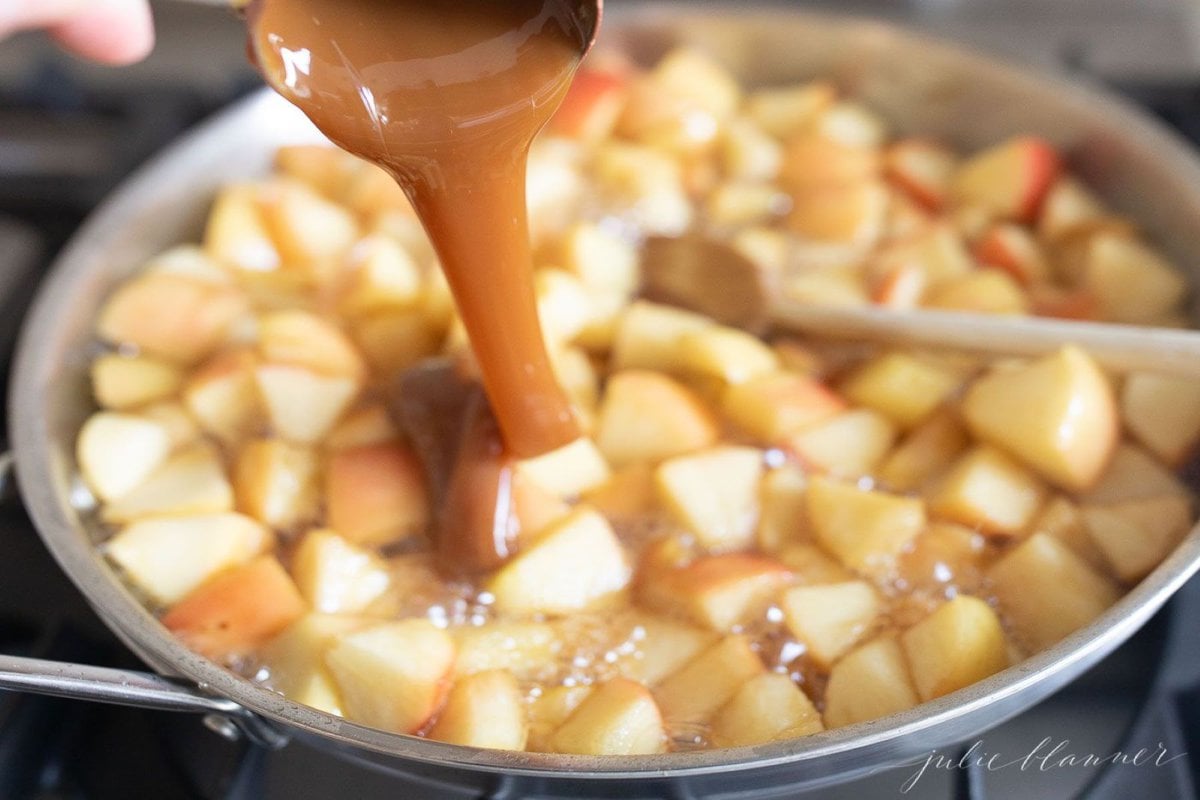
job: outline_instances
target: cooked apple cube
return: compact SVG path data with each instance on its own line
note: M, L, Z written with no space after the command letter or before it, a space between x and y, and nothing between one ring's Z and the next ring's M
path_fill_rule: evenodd
M1007 643L998 616L986 602L970 595L960 595L942 605L926 618L904 632L901 640L919 696L927 701L966 687L1008 667Z
M738 329L722 326L715 326L683 335L680 340L681 367L690 374L719 380L727 384L741 383L758 375L776 370L779 362L773 351L757 337Z
M236 445L244 438L256 432L265 422L265 414L255 378L257 358L248 350L235 350L219 354L193 372L183 392L184 404L203 430L229 445Z
M777 175L783 159L783 149L780 144L752 120L740 117L731 120L725 128L720 143L720 158L723 171L728 178L737 181L772 181Z
M723 555L702 557L682 567L664 574L651 569L639 573L639 598L644 606L682 617L687 617L715 631L726 632L740 625L746 625L761 616L777 592L791 577L790 571L779 562L751 554L732 553ZM646 582L657 582L657 586L647 587Z
M718 709L731 699L746 681L766 671L762 662L752 648L749 638L739 635L725 637L661 681L654 693L663 716L671 728L692 726L707 723Z
M872 246L882 235L890 198L887 187L879 180L865 180L856 183L824 186L795 196L786 221L788 228L801 238L810 242L859 248Z
M384 444L341 450L331 456L325 472L325 500L328 524L350 541L363 546L378 546L399 541L422 532L428 523L431 514L424 475L415 456L407 447L397 444Z
M1132 583L1142 578L1161 562L1179 542L1193 523L1192 502L1186 495L1170 494L1159 497L1125 501L1105 506L1084 506L1081 511L1090 539L1104 556L1114 574L1123 582Z
M587 143L594 143L604 139L611 134L625 105L629 81L627 76L614 71L584 67L578 71L561 105L548 124L548 129L555 134L580 140Z
M1178 307L1186 295L1188 285L1182 274L1151 248L1122 234L1102 232L1092 237L1087 246L1080 286L1096 297L1102 318L1119 322L1148 323Z
M97 329L100 338L115 344L132 345L147 354L185 365L195 364L222 344L235 320L244 314L246 307L245 297L232 287L178 275L153 273L143 275L121 285L100 310Z
M818 115L836 101L837 91L832 84L822 81L816 81L791 87L760 89L748 95L745 112L765 130L779 140L786 141L808 128Z
M306 612L305 604L291 579L274 556L261 556L240 566L236 566L218 573L185 596L163 616L162 623L192 649L214 660L220 660L252 650L290 625Z
M958 159L951 150L933 141L921 139L903 139L888 147L884 156L884 170L889 180L898 185L926 209L937 211L945 204Z
M504 670L490 670L460 678L450 691L434 725L427 734L430 739L473 747L524 751L528 734L523 696L513 676Z
M825 730L819 713L807 697L788 676L775 673L765 673L749 679L717 713L712 720L709 741L714 747L740 747L809 735Z
M322 614L306 614L265 645L259 653L259 659L270 675L271 686L290 700L339 716L344 715L340 696L325 662L325 653L337 638L365 626L365 621L359 617Z
M98 403L105 408L120 410L130 409L167 398L175 394L183 383L183 371L178 367L168 362L147 356L127 357L116 354L106 354L96 359L92 365L93 392Z
M617 322L613 344L613 370L636 368L651 370L674 371L681 367L681 340L684 335L703 330L716 324L712 320L699 314L669 306L643 301L637 301L628 306Z
M1018 225L1000 224L990 229L974 246L975 257L981 264L1004 271L1022 286L1027 287L1051 282L1052 278L1048 261L1041 247L1028 229Z
M815 545L804 543L793 543L785 545L777 557L779 562L788 568L794 577L795 582L801 585L838 583L854 580L853 574Z
M344 275L337 286L337 307L342 314L351 317L395 309L407 309L419 304L424 290L421 268L414 257L396 240L386 235L374 234L361 239L349 251Z
M902 441L884 460L878 470L878 478L887 488L900 492L916 491L950 467L969 444L969 437L956 413L946 411L934 415L909 433Z
M238 454L234 469L234 489L238 510L251 516L276 529L291 529L317 516L318 488L317 482L318 463L316 454L309 448L273 439L253 439L244 444Z
M719 439L719 432L713 414L694 393L667 376L654 372L638 370L624 370L613 375L609 378L598 416L595 438L601 452L612 466L618 468L640 461L655 461L711 446Z
M709 450L664 461L656 470L655 479L661 501L668 510L681 524L694 533L702 545L711 551L741 550L752 542L759 515L759 487L763 471L763 453L756 448L724 446Z
M1092 621L1116 601L1121 594L1114 582L1097 572L1064 544L1045 534L1037 533L1008 553L990 569L988 575L1001 609L1020 642L1034 652L1045 649Z
M255 370L255 378L265 404L272 427L283 438L302 444L311 444L321 439L353 401L360 390L359 382L351 378L323 376L304 368L276 365L264 365Z
M786 590L779 601L785 623L793 635L806 646L808 655L820 666L827 668L852 647L870 633L881 611L881 602L875 590L864 580L815 586L799 586Z
M1111 385L1090 356L1072 345L1020 366L997 366L972 384L964 399L961 412L974 436L1011 453L1054 484L1069 490L1085 490L1099 478L1117 443L1119 424ZM1014 417L1014 409L1024 410Z
M1061 163L1058 153L1049 143L1034 137L1018 137L981 152L964 162L954 177L951 192L954 199L960 203L978 205L999 216L1023 222L1029 222L1035 219L1044 197L1059 174Z
M161 402L146 406L140 409L139 415L163 425L167 429L172 449L177 449L194 442L201 437L200 429L193 417L187 412L181 403L173 401Z
M376 373L386 376L395 374L411 366L421 359L438 353L443 329L440 324L435 324L426 313L418 310L380 312L354 320L352 327L355 340Z
M560 651L562 644L553 627L548 623L498 620L475 626L457 627L449 630L457 649L456 671L460 675L469 675L490 670L505 670L523 680L532 679L542 673Z
M331 322L307 311L288 310L266 314L259 321L259 352L266 363L305 368L319 375L360 379L365 372L365 364L350 338Z
M722 410L729 419L756 439L765 443L778 442L791 435L829 419L845 410L846 404L839 396L811 377L787 371L765 373L728 387L722 396Z
M104 551L122 570L129 579L154 602L166 605L174 604L221 570L246 562L269 548L273 542L270 532L256 522L239 514L222 513L172 517L155 517L138 521L124 527L104 545Z
M488 583L488 590L493 594L497 610L515 614L564 613L607 606L626 586L630 578L630 569L621 546L608 522L598 512L586 507L580 507L553 525L531 546L502 567Z
M908 670L903 651L895 634L884 634L850 652L834 665L830 672L825 694L824 722L828 727L835 728L884 717L914 707L920 702Z
M951 592L975 592L982 583L982 561L986 543L983 534L973 529L953 523L934 523L915 538L910 548L901 556L897 570L898 585L905 585L915 593L927 592L934 596Z
M768 553L779 552L787 543L803 541L809 534L806 512L806 496L808 477L804 471L795 465L785 465L766 472L761 485L761 510L756 535L758 548Z
M341 206L325 199L301 182L281 180L264 187L262 208L263 218L286 266L302 270L320 280L328 276L359 236L358 226L352 214Z
M412 733L424 726L440 706L445 696L455 660L455 646L449 635L424 619L410 619L375 626L339 637L326 653L325 660L343 700L345 716L354 721L389 731Z
M666 733L661 715L652 695L643 685L625 678L614 678L594 689L587 696L555 732L550 740L554 752L585 755L638 755L664 752L666 748Z
M828 187L872 185L881 168L881 159L878 149L845 144L819 135L810 133L790 139L786 144L778 179L779 184L790 193L806 195L810 199Z
M1108 569L1106 558L1093 542L1080 506L1066 496L1058 495L1048 501L1029 526L1029 533L1043 533L1057 539L1099 571L1104 571Z
M553 734L593 690L594 686L577 684L554 686L546 689L531 701L527 708L528 728L527 749L532 752L553 752L552 741Z
M887 124L875 111L860 103L848 100L839 100L819 113L814 121L813 131L818 135L843 144L865 148L880 148L888 138Z
M139 485L104 507L102 514L106 521L116 523L128 522L141 517L214 513L233 511L234 496L218 454L208 443L197 443L173 455Z
M648 464L643 462L633 464L612 474L609 480L585 493L583 499L610 519L631 518L648 513L656 507L656 490L654 480L654 469Z
M928 500L930 512L935 516L998 535L1017 535L1023 531L1037 512L1046 496L1046 488L1038 478L996 449L988 446L977 446L960 458L931 492Z
M623 676L652 687L716 642L718 637L715 633L665 617L634 611L631 619L632 631L630 639L635 645L633 652L618 662L618 669Z
M349 413L329 431L323 442L324 446L330 450L336 450L389 443L399 438L400 434L386 407L380 403L372 403Z
M894 275L907 270L913 270L923 276L924 280L919 282L922 292L924 287L971 274L975 269L975 265L961 235L947 224L933 224L924 231L910 238L889 244L880 250L873 258L870 267L873 273L881 276Z
M922 304L930 308L990 314L1021 315L1029 313L1030 303L1028 296L1018 283L1006 273L995 270L983 270L947 280L930 289L924 296Z
M292 575L302 595L315 612L331 614L356 614L364 611L389 588L390 577L387 565L371 552L355 546L331 530L315 529L305 535L294 553L292 565Z
M236 270L254 273L272 272L281 268L281 257L263 218L259 201L259 188L251 184L232 184L221 190L210 210L203 239L206 253L220 263Z
M162 424L144 417L110 412L97 412L86 421L79 434L76 445L76 456L84 479L101 500L110 501L127 494L138 486L163 463L171 449L171 440L168 429Z
M871 360L858 369L841 386L841 393L853 403L878 411L904 429L912 428L926 418L961 385L960 377L934 363L903 353L887 353Z
M1135 437L1165 462L1173 466L1180 466L1194 450L1200 439L1200 382L1195 379L1146 373L1132 373L1125 378L1121 394L1121 412L1126 426Z
M602 484L611 477L611 471L601 452L590 438L584 437L549 453L519 462L517 469L523 476L550 493L563 498L575 497Z
M896 427L884 416L868 409L851 409L790 437L789 446L805 464L835 475L850 477L857 477L870 473L892 447L897 435Z
M1079 494L1078 498L1081 503L1097 505L1118 503L1129 500L1136 500L1171 494L1190 495L1190 491L1175 474L1163 466L1161 462L1136 445L1124 442L1118 445L1098 481L1086 491Z
M877 491L861 491L855 486L817 477L810 482L807 498L808 515L818 542L848 567L855 570L871 571L887 567L897 555L926 525L925 505L921 500Z
M576 346L553 348L549 353L552 367L560 385L567 394L584 429L591 430L600 395L600 381L596 367L583 349Z

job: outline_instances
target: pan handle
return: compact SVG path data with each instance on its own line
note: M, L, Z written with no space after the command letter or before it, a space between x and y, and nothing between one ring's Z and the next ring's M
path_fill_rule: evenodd
M220 734L234 739L238 733L254 744L273 750L283 747L289 740L288 734L278 726L228 699L208 695L193 687L150 673L67 663L0 654L0 688L60 697L166 711L200 713L205 715L205 723Z

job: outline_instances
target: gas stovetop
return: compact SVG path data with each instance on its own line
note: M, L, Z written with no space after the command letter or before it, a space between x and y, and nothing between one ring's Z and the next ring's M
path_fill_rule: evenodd
M86 73L28 39L0 56L0 383L5 379L20 316L53 255L101 198L138 163L187 127L257 84L241 63L238 24L217 12L160 5L161 39L195 64L156 61L126 82L112 79L116 73ZM818 793L781 792L755 798L970 798L980 800L1083 797L1093 800L1196 798L1200 771L1200 641L1193 624L1200 616L1200 578L1188 584L1162 613L1108 659L1053 697L974 740ZM480 796L349 763L299 742L273 754L223 737L195 717L0 693L0 799L248 798L463 798ZM1084 71L1156 114L1200 146L1200 11L1172 0L1088 0L1039 4L969 0L899 0L889 3L852 2L852 11L881 11L995 49L1014 51L1004 31L1037 31L1024 42L1023 60ZM0 652L136 669L139 662L113 638L50 558L9 487L0 497ZM1039 5L1045 24L1029 21L1030 5ZM509 791L503 797L536 797L536 790ZM1027 16L998 13L998 5ZM1084 765L1087 755L1104 763Z

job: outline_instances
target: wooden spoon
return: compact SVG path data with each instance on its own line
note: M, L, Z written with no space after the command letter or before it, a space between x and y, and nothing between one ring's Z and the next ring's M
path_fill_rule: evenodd
M774 276L728 245L696 234L677 238L655 237L648 240L643 252L643 294L650 299L667 302L704 313L724 323L759 333L771 326L834 338L901 346L936 347L984 354L1034 356L1052 352L1069 343L1085 348L1102 366L1115 371L1144 371L1200 378L1200 332L1115 324L1066 321L1033 317L1013 317L929 310L893 311L871 306L837 307L808 304L788 299Z

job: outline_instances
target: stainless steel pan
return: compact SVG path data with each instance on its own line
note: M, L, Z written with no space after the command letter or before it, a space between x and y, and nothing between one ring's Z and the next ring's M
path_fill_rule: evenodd
M816 785L835 781L974 736L1056 691L1125 640L1200 567L1200 534L1194 531L1163 564L1097 621L1051 649L981 683L893 717L796 740L744 749L612 759L475 750L373 730L300 706L228 672L182 647L135 599L94 549L102 531L79 484L72 450L76 432L91 408L87 373L93 319L103 298L113 285L162 248L197 238L207 205L221 183L264 172L280 144L320 139L305 119L265 91L234 107L184 139L138 173L99 210L61 256L26 322L13 375L10 430L22 495L49 549L111 628L157 672L173 680L87 672L77 667L6 660L0 667L17 668L0 685L214 713L235 721L260 741L279 744L289 735L340 750L351 758L490 790L517 785L580 795L688 795L774 785ZM777 9L687 3L613 8L600 47L621 49L647 63L678 42L692 42L715 53L749 84L781 83L828 75L886 115L900 132L930 134L971 149L1023 131L1043 135L1070 152L1074 169L1114 206L1139 221L1200 286L1200 165L1185 145L1138 112L1093 90L1041 77L874 22L823 17Z

